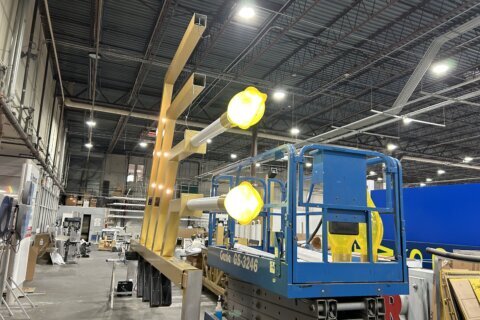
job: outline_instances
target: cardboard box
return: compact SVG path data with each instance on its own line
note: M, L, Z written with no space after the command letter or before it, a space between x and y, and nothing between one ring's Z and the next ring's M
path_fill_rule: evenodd
M37 252L37 260L47 253L47 249L52 246L50 235L49 233L40 233L35 235L35 237L33 247L36 248Z
M196 255L187 256L185 260L193 266L199 269L202 269L203 259L202 254L200 253Z
M452 268L455 269L459 269L475 271L480 271L480 263L477 263L467 262L456 260L452 260Z
M38 247L32 246L31 246L29 250L29 251L26 274L25 279L27 281L31 281L33 280L36 266L36 263L38 255Z
M205 233L205 230L202 228L181 228L178 230L178 234L177 237L184 238L191 238L191 236L197 234L201 234Z

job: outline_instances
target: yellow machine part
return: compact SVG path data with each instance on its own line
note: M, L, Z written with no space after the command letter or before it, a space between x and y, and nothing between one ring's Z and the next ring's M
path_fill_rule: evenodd
M384 230L383 223L380 214L376 211L371 212L372 233L373 247L372 245L373 253L373 258L375 262L378 261L378 250L381 244L383 238ZM359 223L359 234L356 239L360 247L361 255L361 262L368 262L367 243L367 238L366 223ZM376 207L370 195L370 192L367 192L367 206L371 208Z
M352 246L355 241L355 239L360 247L361 257L361 261L364 262L368 261L367 242L366 223L359 223L359 233L357 236L353 235L337 235L329 234L329 243L331 247L333 262L351 262L352 258ZM382 242L384 230L382 220L379 213L376 211L372 211L371 215L373 248L373 257L374 261L378 261L378 250ZM367 206L372 208L376 207L370 195L370 192L367 192Z

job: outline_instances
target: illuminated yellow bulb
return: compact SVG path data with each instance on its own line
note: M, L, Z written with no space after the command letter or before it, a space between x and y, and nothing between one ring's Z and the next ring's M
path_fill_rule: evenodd
M172 192L172 190L171 189L167 189L166 192L166 194L171 194Z
M376 211L371 211L372 235L372 244L373 256L374 262L378 261L378 248L380 247L383 237L384 229L382 220L379 213ZM368 262L367 234L366 223L359 223L359 234L356 239L361 251L361 262ZM367 192L367 206L372 208L376 207L371 197L369 192Z
M162 118L162 123L166 124L164 123L166 123L166 118Z
M166 157L170 156L169 155L169 152L165 152L164 155Z
M162 186L161 184L157 186L158 190L162 190L163 188L163 184Z
M242 225L250 224L259 214L263 207L264 203L258 191L248 182L243 182L229 191L225 199L225 207L228 214Z
M155 182L154 184L153 182L151 185L152 188L155 188L156 186Z
M242 129L247 129L260 121L265 111L265 102L267 98L266 94L262 93L254 87L247 87L245 90L238 93L229 101L227 112L227 117L229 121L233 126L237 126Z
M157 151L156 154L157 157L160 157L161 156L161 152L159 151Z

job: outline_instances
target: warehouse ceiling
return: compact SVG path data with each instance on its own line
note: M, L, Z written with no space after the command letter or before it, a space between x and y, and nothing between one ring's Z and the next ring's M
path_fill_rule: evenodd
M193 13L205 14L208 18L207 29L201 42L190 59L177 87L194 71L207 75L207 87L182 116L183 124L178 126L177 142L184 127L210 123L223 113L230 98L248 85L254 85L269 94L266 114L258 128L260 135L258 146L260 152L296 138L300 140L311 138L390 108L434 38L480 15L479 1L445 0L350 0L333 1L317 0L258 0L252 1L188 0L89 0L75 1L49 0L49 8L66 96L83 108L94 105L152 115L158 114L164 75ZM410 99L419 101L406 105L394 122L368 130L354 132L331 143L391 153L402 160L406 183L419 183L426 179L468 181L477 180L480 130L479 98L451 100L476 90L479 84L473 80L480 75L480 27L449 40L442 48L432 64L439 70L427 72ZM157 123L141 118L94 111L94 117L97 124L92 133L93 147L90 154L99 156L106 153L151 155L152 143L146 149L139 146L140 141L151 141ZM88 129L85 123L90 117L90 110L67 107L66 114L71 155L77 157L87 156ZM226 133L214 139L205 158L229 162L231 152L245 158L251 151L251 137ZM415 115L413 123L401 116L446 101L448 105ZM237 13L246 5L252 6L255 14L250 18L243 18ZM273 99L274 90L282 90L287 94L282 101ZM301 133L293 137L289 131L297 127ZM279 135L280 139L273 140L261 134ZM394 150L386 150L389 143L399 147ZM419 162L417 158L426 159L431 162ZM459 86L470 79L470 84ZM440 70L445 64L449 70ZM439 176L438 169L446 171ZM443 90L458 85L456 89Z

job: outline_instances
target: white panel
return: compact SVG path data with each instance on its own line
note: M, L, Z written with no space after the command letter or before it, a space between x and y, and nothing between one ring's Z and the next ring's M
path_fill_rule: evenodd
M9 57L11 40L12 36L12 30L15 16L16 8L17 1L11 0L1 0L0 3L0 61L7 64Z

